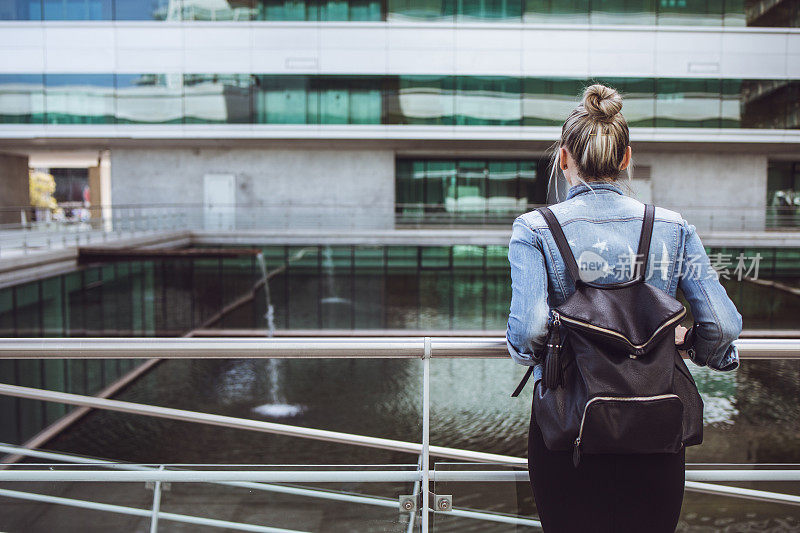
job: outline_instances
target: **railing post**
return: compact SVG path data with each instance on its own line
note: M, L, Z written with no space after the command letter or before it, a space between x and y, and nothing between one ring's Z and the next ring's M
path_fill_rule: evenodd
M154 490L152 511L150 533L157 533L158 529L158 521L160 509L161 487L161 481L156 481L154 484ZM159 470L164 471L164 465L160 465Z
M430 458L429 454L430 438L430 373L431 341L431 337L424 337L423 370L423 418L422 451L422 481L420 489L421 497L421 505L420 509L422 521L422 533L429 533L429 504L430 496L429 492L430 476Z

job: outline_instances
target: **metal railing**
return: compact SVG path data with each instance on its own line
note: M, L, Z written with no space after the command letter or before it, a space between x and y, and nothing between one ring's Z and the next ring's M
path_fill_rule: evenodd
M110 469L106 470L14 468L0 469L0 482L90 482L124 482L183 483L214 483L267 491L281 491L302 496L324 498L397 509L411 513L419 511L421 532L430 532L431 513L450 513L454 516L535 527L540 525L536 519L453 507L451 500L437 498L431 491L431 482L527 482L528 470L513 470L528 465L524 458L437 446L430 444L430 358L474 357L487 358L508 358L504 337L424 337L382 338L240 338L11 338L0 341L0 359L95 358L395 358L421 359L423 367L421 443L417 443L260 421L4 384L0 384L0 395L75 405L148 416L406 452L418 457L418 467L413 470L392 468L371 469L367 466L345 471L284 469L275 470L231 469L216 470L178 469L167 464L149 467L73 457L9 445L0 445L0 451ZM800 496L718 484L739 481L800 482L800 468L751 469L754 465L741 465L737 468L695 468L690 463L686 472L686 490L800 506ZM124 507L0 488L0 496L147 517L151 518L151 532L156 530L159 518L250 531L295 531L254 524L245 524L164 512L159 509L159 496L155 490L152 510ZM275 483L326 483L331 482L416 483L420 497L400 497L400 501L365 495L355 495L298 487L286 487ZM742 359L800 359L800 338L760 338L736 340ZM485 470L452 471L430 468L431 455L487 466ZM498 463L510 470L497 470Z
M25 254L38 251L101 243L120 238L140 236L169 231L251 231L354 230L379 227L413 227L428 226L453 228L475 226L508 230L515 217L541 204L525 204L493 207L485 202L474 209L443 204L397 203L374 202L367 204L322 203L296 204L277 203L248 206L229 204L165 204L92 206L85 209L90 215L72 220L65 219L31 220L33 209L25 206L0 209L4 220L17 219L21 222L0 224L0 254ZM675 208L700 231L732 231L797 230L800 226L800 206L735 207L714 205Z

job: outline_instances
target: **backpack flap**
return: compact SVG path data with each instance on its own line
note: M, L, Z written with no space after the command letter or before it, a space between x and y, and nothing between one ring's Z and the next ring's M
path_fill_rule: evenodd
M564 326L580 330L589 337L613 346L617 349L636 357L645 354L666 335L671 334L675 327L685 316L686 310L678 300L649 284L642 282L618 288L603 288L585 285L578 288L569 299L556 309Z

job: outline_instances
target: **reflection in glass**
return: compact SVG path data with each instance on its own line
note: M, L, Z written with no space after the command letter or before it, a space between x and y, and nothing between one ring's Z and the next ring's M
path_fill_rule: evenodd
M42 20L42 0L0 0L0 20Z
M256 123L271 124L306 124L311 113L308 105L316 101L309 94L308 76L266 76L260 75L255 77L256 81L254 96L254 111Z
M587 24L589 21L589 0L525 0L525 4L523 18L523 22L538 23L571 24Z
M44 123L44 107L43 74L0 74L0 123Z
M522 14L522 4L523 0L458 0L458 19L465 21L497 20L520 21Z
M457 125L520 125L522 116L521 95L521 78L498 76L463 76L456 79L457 88L455 104L456 120Z
M456 9L455 5L457 0L388 0L388 11L386 17L387 21L419 20L420 19L427 20L452 21Z
M44 20L112 20L112 0L43 0L44 14Z
M651 25L656 23L655 11L656 13L655 0L592 0L591 5L590 24L628 24Z
M316 4L311 0L307 2L303 0L262 0L258 16L259 20L316 20Z
M258 19L258 5L256 0L216 0L212 1L204 0L181 0L181 19L186 20L213 21L243 21Z
M616 78L608 84L619 91L623 98L623 107L621 112L630 127L655 127L655 78Z
M333 124L375 124L513 126L560 126L578 104L585 87L598 82L616 88L624 98L622 112L631 127L676 127L792 129L800 128L800 82L795 80L757 80L694 78L523 78L503 76L457 76L403 75L399 76L339 75L192 74L150 74L46 74L44 97L39 74L0 74L0 123L40 123L46 111L47 123L113 123L115 115L121 123L173 123L183 116L186 123Z
M538 78L524 78L522 101L523 124L527 126L561 126L566 118L580 100L585 80L580 79Z
M45 98L46 122L52 124L105 124L114 122L114 74L45 74Z
M184 74L184 115L186 123L246 123L251 122L251 76L246 74Z
M173 0L115 0L115 13L114 18L117 20L165 20L174 21L181 20L180 3Z
M720 127L721 98L720 89L720 80L696 79L674 79L658 78L657 83L656 116L656 127L708 127L713 128Z
M183 116L182 74L116 74L117 97L116 114L118 123L181 123Z
M740 127L759 128L779 128L796 129L800 128L800 81L784 80L724 80L725 96L731 99L737 98L741 116L742 123ZM740 94L734 95L735 88L740 86ZM732 108L734 104L730 102L728 107Z
M435 76L423 75L419 76L405 75L399 77L396 98L387 103L390 123L449 125L454 123L454 83L455 78L451 76Z
M375 76L320 76L312 79L312 87L318 98L318 114L316 122L322 124L381 124L383 111L382 100L381 77Z
M723 22L723 14L726 9L731 10L731 6L724 5L731 3L724 0L658 0L657 4L658 10L658 24L720 26ZM740 7L743 13L743 6Z
M485 221L487 217L505 216L526 211L529 204L542 203L545 191L537 179L537 160L494 160L472 159L448 160L419 160L398 158L396 162L396 201L399 207L398 212L403 223L418 220L434 221L438 218L447 221L452 221L452 215L462 219L477 218ZM420 209L424 203L424 211Z

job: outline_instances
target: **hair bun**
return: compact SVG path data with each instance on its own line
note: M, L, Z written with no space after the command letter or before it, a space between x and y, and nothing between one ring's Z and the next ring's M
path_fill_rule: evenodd
M582 103L589 116L601 120L609 120L622 110L622 98L616 90L601 84L593 84L585 89Z

